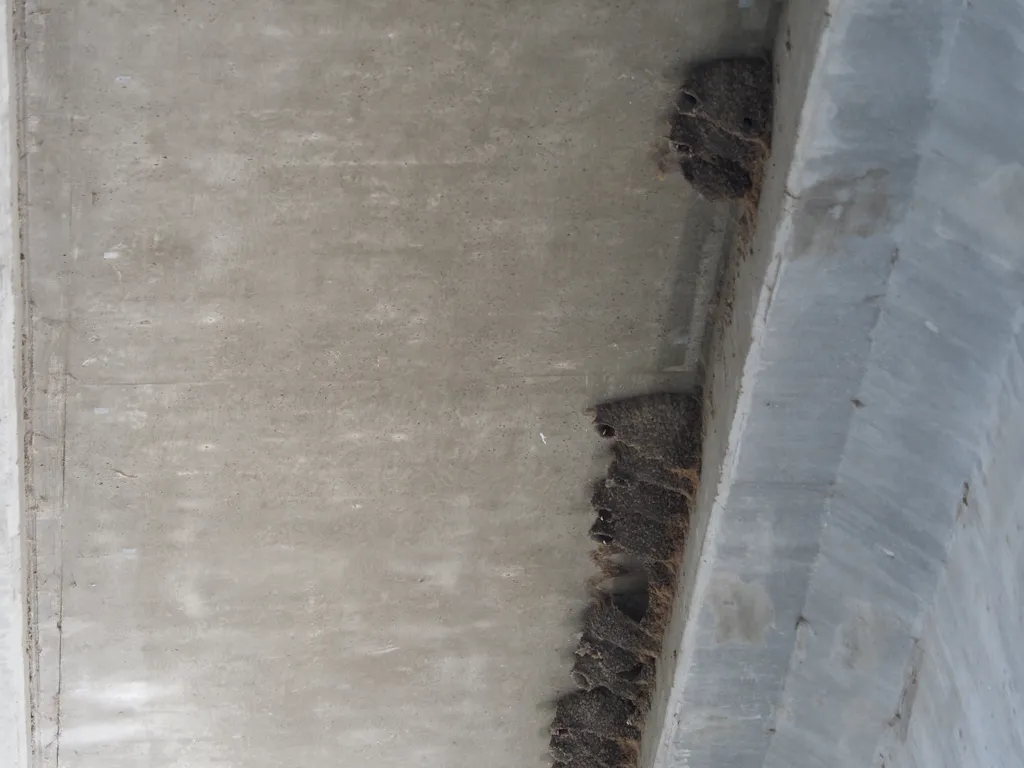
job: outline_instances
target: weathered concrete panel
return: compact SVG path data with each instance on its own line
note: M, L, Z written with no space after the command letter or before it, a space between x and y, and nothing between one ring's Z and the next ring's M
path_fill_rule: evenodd
M1024 71L1024 8L1009 0L925 3L879 0L865 3L792 3L780 28L777 52L783 98L810 82L799 122L790 118L793 166L768 180L756 258L741 267L737 284L749 314L725 338L742 351L745 327L754 330L734 400L717 403L715 434L728 433L717 492L706 500L707 535L695 556L678 652L680 661L657 765L744 768L808 766L1014 766L1024 763L1019 715L1022 670L1008 645L1020 629L1019 564L1024 509L1017 498L1020 448L1020 350L1024 300L1024 223L1024 150L1019 142ZM732 631L740 616L758 632ZM734 362L725 361L713 375L720 379Z
M25 508L23 477L24 463L22 409L23 402L21 344L23 314L17 201L18 175L16 79L14 69L14 15L4 3L0 31L0 752L5 766L27 768L29 756L28 739L28 708L27 621L25 535L28 519Z

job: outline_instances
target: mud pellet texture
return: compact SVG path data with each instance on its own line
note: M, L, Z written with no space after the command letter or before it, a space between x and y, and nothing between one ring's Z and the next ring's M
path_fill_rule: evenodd
M600 404L595 409L595 431L611 442L612 459L606 477L596 484L591 500L596 518L589 535L597 544L594 559L607 583L628 584L599 594L584 616L582 634L571 675L580 690L564 695L557 703L550 748L554 768L633 768L639 756L640 727L650 704L656 664L673 598L678 567L685 543L691 501L696 493L700 470L701 398L698 394L659 394Z
M767 56L760 58L732 58L705 62L692 68L680 91L668 142L678 158L683 175L700 194L709 199L744 199L755 204L759 196L764 165L770 148L773 109L772 66Z

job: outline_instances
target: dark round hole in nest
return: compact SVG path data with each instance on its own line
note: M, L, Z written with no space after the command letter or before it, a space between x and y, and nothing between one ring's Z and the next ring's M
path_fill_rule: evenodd
M742 119L742 125L745 130L751 130L753 127L753 122L751 118L747 117Z
M595 428L597 432L601 437L606 438L611 438L615 437L615 431L613 427L609 425L605 424L597 424Z
M644 664L639 664L623 673L622 676L626 681L634 682L638 680L644 671Z
M615 607L633 621L640 622L644 619L648 609L649 599L647 592L646 590L638 592L628 592L612 594L611 597L612 602Z
M692 109L698 105L698 99L692 94L684 91L680 94L679 105L681 109Z

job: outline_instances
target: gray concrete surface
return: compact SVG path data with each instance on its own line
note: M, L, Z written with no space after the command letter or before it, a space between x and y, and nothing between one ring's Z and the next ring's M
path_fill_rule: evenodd
M0 20L0 753L3 765L12 768L28 768L28 733L26 641L27 630L24 540L25 511L23 478L24 452L23 448L21 352L22 302L17 197L19 163L16 139L17 118L12 15L6 12Z
M587 578L587 482L602 470L600 449L585 423L584 408L604 397L692 384L728 211L695 200L678 174L660 181L652 155L685 60L760 46L764 11L711 0L615 4L564 0L513 4L490 2L85 2L30 0L25 11L24 238L30 300L28 398L33 743L37 766L70 768L494 766L543 765L551 701L565 686Z
M713 369L702 517L673 632L678 666L661 712L664 728L649 748L658 767L1007 768L1024 764L1024 668L1021 655L1024 505L1020 466L1024 436L1024 222L1024 150L1019 140L1024 77L1024 8L1018 0L817 2L793 0L780 26L776 54L780 83L775 165L768 179L754 255L732 277L735 310Z

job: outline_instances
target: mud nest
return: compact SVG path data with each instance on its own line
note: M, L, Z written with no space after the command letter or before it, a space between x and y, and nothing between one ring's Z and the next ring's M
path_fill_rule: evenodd
M699 395L659 394L606 403L594 409L597 433L611 442L612 460L606 476L595 486L591 502L597 516L589 535L598 543L593 557L600 570L598 594L587 612L571 676L579 689L558 700L549 745L555 768L630 768L637 764L642 723L650 705L656 662L670 610L689 520L689 510L699 482L701 438L701 400Z
M757 199L763 174L763 166L770 148L773 98L771 62L766 58L728 58L706 62L693 67L679 94L669 136L671 147L678 156L683 175L701 194L710 199Z

